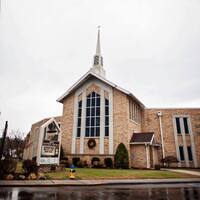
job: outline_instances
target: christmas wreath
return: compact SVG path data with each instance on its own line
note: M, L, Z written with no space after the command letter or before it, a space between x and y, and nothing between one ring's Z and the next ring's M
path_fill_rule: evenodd
M88 140L88 144L87 142L89 148L94 148L96 146L96 142L94 138L93 140L92 138Z

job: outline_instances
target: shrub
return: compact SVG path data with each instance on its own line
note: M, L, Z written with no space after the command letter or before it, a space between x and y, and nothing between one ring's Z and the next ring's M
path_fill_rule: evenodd
M72 162L74 166L78 167L78 163L80 162L80 158L78 157L74 157L73 159L72 157Z
M128 152L124 144L122 143L121 142L118 146L115 156L115 167L118 168L126 169L129 168L129 163Z
M161 160L162 163L166 163L168 168L169 166L170 168L170 164L173 163L177 163L178 161L176 157L172 156L167 156Z
M38 167L35 161L31 160L24 160L22 166L23 169L26 175L27 176L28 176L32 173L38 174L36 173L38 173Z
M100 168L101 167L100 160L98 157L93 157L91 160L92 167L96 168Z
M82 168L83 168L83 162L80 160L79 162L78 160L77 167Z
M160 170L160 165L159 164L155 164L154 168L156 169L154 170Z
M62 160L68 161L68 157L63 157Z
M105 158L104 161L105 166L108 168L112 168L113 166L113 162L111 158Z
M63 147L61 145L60 152L60 160L64 160L63 157L64 159L64 154Z
M5 160L0 160L0 179L3 179L3 177L9 174L14 174L17 166L17 162L15 160L11 159L3 159Z
M67 168L71 166L70 165L68 161L69 160L61 160L59 164L60 164Z
M82 164L82 166L86 168L87 166L88 168L88 165L87 160L84 160Z
M91 164L94 165L94 162L100 162L100 159L97 157L93 157L91 160Z
M56 171L56 166L55 165L51 165L50 167L50 171Z

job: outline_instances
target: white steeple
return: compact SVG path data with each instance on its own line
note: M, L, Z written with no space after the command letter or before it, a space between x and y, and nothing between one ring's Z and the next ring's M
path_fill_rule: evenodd
M103 57L101 55L100 40L100 26L98 26L98 34L97 41L96 50L96 54L94 55L94 59L93 66L91 70L95 73L105 78L105 71L103 67Z

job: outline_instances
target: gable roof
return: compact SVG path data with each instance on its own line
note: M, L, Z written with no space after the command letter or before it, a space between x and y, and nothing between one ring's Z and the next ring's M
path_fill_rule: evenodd
M74 85L67 90L67 92L65 92L62 96L57 99L58 102L62 103L64 99L79 87L86 81L92 77L94 77L109 85L114 88L126 94L131 98L137 102L137 103L141 105L140 106L144 108L145 107L143 103L138 100L132 93L120 87L106 79L102 77L95 73L90 69L87 73L80 78Z
M132 137L130 141L130 144L139 144L148 143L152 143L153 137L154 137L154 133L152 132L148 132L144 133L133 133Z

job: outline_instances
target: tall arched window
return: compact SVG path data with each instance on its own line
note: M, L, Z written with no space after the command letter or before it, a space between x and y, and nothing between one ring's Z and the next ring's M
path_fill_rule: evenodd
M100 135L100 101L101 101L99 93L93 92L87 96L86 105L86 117L85 136L88 137L99 137Z

